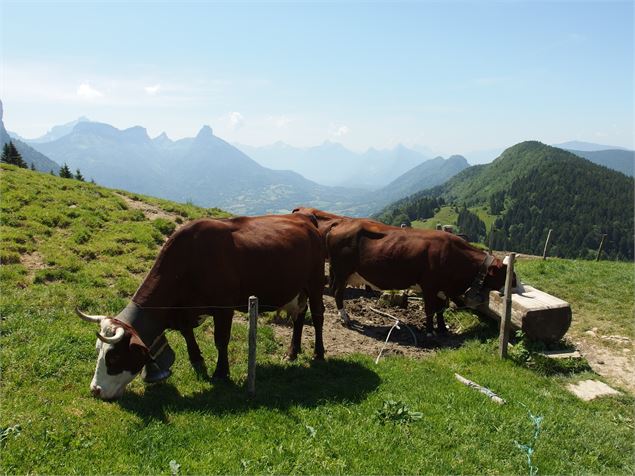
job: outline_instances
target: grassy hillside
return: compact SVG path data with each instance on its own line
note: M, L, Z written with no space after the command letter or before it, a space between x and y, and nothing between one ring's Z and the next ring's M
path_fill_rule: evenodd
M482 229L489 231L493 222L495 229L492 243L496 249L504 249L533 254L540 253L549 229L554 229L551 253L560 257L587 258L593 257L603 234L608 235L603 249L610 259L633 260L633 217L635 213L633 206L633 179L620 173L592 163L569 152L533 141L518 144L505 150L502 155L490 164L472 167L461 172L442 185L416 194L394 203L377 216L380 220L389 223L406 218L419 221L433 217L431 211L422 205L434 200L460 208L466 207L475 212L483 222Z
M626 395L582 403L563 388L566 383L597 375L589 373L556 373L530 369L496 358L496 328L463 310L447 315L456 330L460 321L462 342L458 349L441 348L429 358L385 357L376 366L371 356L358 355L314 364L305 353L295 364L281 359L286 342L278 342L267 325L259 326L257 396L252 402L245 397L247 349L245 321L236 320L229 351L232 370L232 384L214 384L191 371L183 339L174 333L167 336L177 355L174 374L166 384L146 386L136 379L122 400L110 403L91 398L88 387L95 366L95 328L72 315L75 305L94 313L115 313L124 306L150 267L164 238L179 221L223 213L142 197L127 196L96 186L4 166L0 167L2 261L0 290L2 385L0 392L0 473L95 474L164 474L345 473L350 474L419 473L460 474L489 473L522 474L528 471L526 455L516 443L534 447L533 463L542 474L633 474L633 397ZM624 301L611 309L624 322L632 316L632 295L604 284L626 279L624 269L599 262L601 282L576 280L577 274L587 272L559 261L564 270L524 271L556 288L577 289L571 299L591 300L585 289L594 284L597 302ZM494 405L482 395L456 382L454 371L489 387L509 402L502 406ZM215 362L211 322L196 329L204 356ZM584 307L588 319L605 327L603 305ZM531 443L535 427L528 412L543 418L538 439Z

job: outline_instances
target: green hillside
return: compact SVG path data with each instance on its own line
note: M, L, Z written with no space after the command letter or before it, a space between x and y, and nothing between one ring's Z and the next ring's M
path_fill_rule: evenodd
M145 197L123 192L118 192L92 184L30 171L2 164L0 180L0 244L1 278L17 279L22 283L54 284L58 282L76 283L76 289L89 288L97 290L97 296L104 296L103 290L111 285L118 289L121 298L107 304L107 310L117 310L135 290L141 277L148 271L165 239L180 222L201 217L225 217L229 215L218 209L206 209ZM148 210L149 219L144 213L143 208Z
M377 216L388 223L404 219L404 214L411 220L420 221L434 217L442 205L451 205L460 210L465 207L485 221L483 225L489 232L492 221L495 228L493 243L496 248L534 254L541 253L548 230L554 229L552 254L563 257L588 258L594 255L603 234L608 234L604 250L610 259L633 259L633 179L613 170L592 163L564 150L531 141L518 144L504 151L500 157L490 164L472 167L462 171L443 185L421 192L394 203ZM417 214L422 210L421 204L436 201L441 205L426 215Z

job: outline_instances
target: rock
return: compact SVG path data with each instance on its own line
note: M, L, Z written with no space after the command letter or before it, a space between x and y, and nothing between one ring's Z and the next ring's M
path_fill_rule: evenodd
M620 392L602 382L595 380L584 380L586 381L581 381L576 384L571 384L567 385L567 389L577 396L579 398L586 401L589 401L602 396L616 395L620 395Z

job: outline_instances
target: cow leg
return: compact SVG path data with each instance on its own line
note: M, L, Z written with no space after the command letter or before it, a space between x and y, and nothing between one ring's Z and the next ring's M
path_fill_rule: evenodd
M194 368L200 367L204 362L199 346L194 335L193 328L188 326L187 328L181 329L180 332L184 338L186 342L187 349L188 355L190 362Z
M214 314L214 339L218 354L217 366L213 374L212 379L217 380L229 380L228 344L230 339L233 314L233 310L222 310Z
M348 326L350 325L350 319L344 307L344 294L346 286L346 278L335 276L333 281L334 295L335 300L337 309L340 315L341 320L343 325Z
M423 295L426 318L426 333L428 337L432 336L434 331L434 327L433 323L435 314L437 314L437 321L439 324L439 317L438 312L441 312L441 318L440 322L445 329L445 323L442 316L442 312L444 301L437 296L436 292L428 290L422 286L424 293Z
M306 305L303 310L299 311L293 318L293 332L290 346L286 356L288 360L295 360L297 356L301 351L301 342L302 334L306 312Z
M444 313L446 306L443 307L443 308L438 311L437 311L436 315L437 327L437 332L441 335L447 335L448 331L447 327L444 320Z
M324 314L324 306L322 293L316 286L316 290L311 292L309 297L309 301L315 334L315 339L314 358L317 360L324 360L323 330Z

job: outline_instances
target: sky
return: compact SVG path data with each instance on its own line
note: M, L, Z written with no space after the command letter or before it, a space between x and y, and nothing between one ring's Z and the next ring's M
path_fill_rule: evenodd
M579 140L633 148L634 120L634 2L532 2L512 1L426 2L231 2L41 2L0 0L1 32L0 98L4 105L5 127L29 139L40 136L53 126L84 116L122 128L140 125L153 137L164 131L173 139L194 136L204 123L210 125L216 135L230 142L259 146L279 141L305 147L335 140L354 150L416 144L447 154L510 146L527 139L551 143Z

